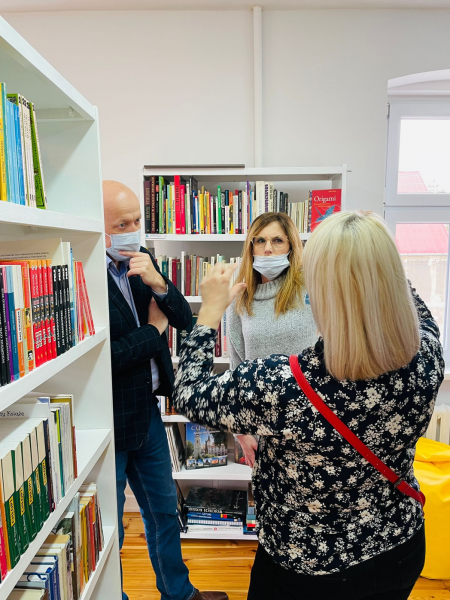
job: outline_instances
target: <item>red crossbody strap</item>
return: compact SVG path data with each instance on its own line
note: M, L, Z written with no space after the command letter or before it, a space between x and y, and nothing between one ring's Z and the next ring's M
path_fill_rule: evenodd
M352 445L358 452L402 493L415 499L424 507L425 502L425 497L423 493L417 491L401 478L372 452L335 414L325 403L313 389L307 380L301 369L296 355L291 355L289 361L292 372L299 386L313 405L344 439Z

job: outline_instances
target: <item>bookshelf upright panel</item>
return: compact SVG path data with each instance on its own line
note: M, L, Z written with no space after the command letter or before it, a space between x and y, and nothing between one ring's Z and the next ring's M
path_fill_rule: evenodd
M7 91L21 94L35 104L48 204L48 211L0 201L0 241L58 238L70 243L75 261L82 261L96 333L18 380L0 388L0 410L17 405L23 396L34 391L43 394L72 394L77 443L78 475L18 563L0 585L0 600L5 600L34 556L69 505L82 484L96 482L103 521L104 547L96 567L81 598L120 600L121 592L116 497L108 300L105 255L98 118L97 110L24 40L4 19L0 18L0 80L6 84Z

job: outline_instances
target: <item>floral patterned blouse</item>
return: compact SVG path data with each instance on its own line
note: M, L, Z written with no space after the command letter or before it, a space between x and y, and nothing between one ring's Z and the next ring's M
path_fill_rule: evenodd
M303 574L322 575L340 571L390 549L412 537L422 525L423 513L419 502L402 494L351 447L312 406L297 384L291 372L287 355L275 355L242 363L233 371L229 370L219 375L212 375L216 330L203 326L196 326L182 348L174 391L174 407L192 421L233 432L261 435L252 477L257 510L257 530L260 543L277 563ZM412 469L416 442L426 431L444 373L444 366L438 328L425 304L413 290L413 295L419 317L421 338L420 349L409 365L374 379L357 381L333 379L325 369L322 340L299 355L300 366L314 389L320 392L328 405L368 447L411 485L419 489Z

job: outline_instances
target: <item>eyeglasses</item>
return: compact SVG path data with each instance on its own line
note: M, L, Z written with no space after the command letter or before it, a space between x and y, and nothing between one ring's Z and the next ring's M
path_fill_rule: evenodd
M271 238L266 238L258 236L251 239L253 246L256 250L264 250L268 241L274 250L278 250L282 249L285 245L289 243L288 239L278 236Z

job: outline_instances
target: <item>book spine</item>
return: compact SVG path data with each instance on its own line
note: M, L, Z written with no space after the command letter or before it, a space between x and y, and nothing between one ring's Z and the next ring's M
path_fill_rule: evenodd
M67 264L65 264L62 271L64 284L65 295L66 311L67 333L67 342L68 348L72 348L73 344L72 327L71 312L70 289L69 280L69 268Z
M42 346L40 324L39 288L37 277L37 261L30 261L29 264L30 289L31 293L31 310L34 345L34 352L35 366L37 367L42 364Z
M237 193L238 197L238 215L239 233L243 234L242 214L242 208L243 210L242 203L242 192L240 189Z
M185 290L186 296L190 296L191 294L191 257L186 258L186 267L185 271L186 279Z
M163 219L164 209L163 211L164 205L164 190L165 182L163 177L159 177L159 192L158 215L158 231L160 234L164 233L164 226Z
M51 260L46 260L47 281L49 302L49 315L50 323L49 334L51 342L52 358L57 358L56 330L55 313L55 304L53 284L53 273Z
M84 304L86 309L87 320L89 333L91 336L95 335L95 330L94 323L92 315L91 307L86 284L83 266L80 261L79 266L82 283Z
M53 352L51 330L51 314L49 292L48 282L47 265L47 261L42 259L41 264L41 274L43 290L44 306L44 326L46 345L47 352L47 356L48 360L54 359Z
M215 357L221 357L221 323L220 323L216 334L215 351Z
M4 293L3 288L3 270L0 266L0 357L1 379L1 386L6 385L9 381L7 374L6 352L7 346L6 340L5 319Z
M185 185L180 185L180 220L181 234L184 235L186 234L186 221L185 200L186 202L185 195Z
M4 110L3 91L5 87L5 83L1 83L0 96L0 201L8 201L7 185L6 152L6 122L4 116Z
M144 192L144 219L145 233L149 234L153 233L151 223L152 223L151 216L151 180L144 178L143 186Z
M52 266L53 286L54 305L55 313L55 323L56 345L57 356L59 356L63 353L62 338L62 326L61 317L60 298L59 287L58 274L58 270L57 266Z
M15 320L17 336L17 347L19 366L19 377L23 377L25 374L24 340L23 315L23 291L21 283L21 268L15 265L12 267L13 271L13 280L14 290L13 288L15 307Z
M43 171L38 132L38 129L34 104L29 102L30 112L31 136L33 155L34 177L36 200L36 207L42 209L47 209L47 201L44 180L44 175Z
M12 202L19 204L18 192L17 188L18 180L17 173L16 150L15 127L13 107L12 103L7 100L7 117L8 147L9 151L8 152L9 174L11 195Z
M19 364L18 347L17 332L15 314L14 288L13 281L13 272L12 267L8 266L6 267L7 275L7 283L9 314L9 323L10 331L9 333L11 341L11 352L13 372L13 381L17 381L19 378Z
M47 339L46 320L45 299L44 294L42 261L37 261L38 284L39 288L40 319L40 327L42 334L42 349L43 361L44 363L49 360Z

